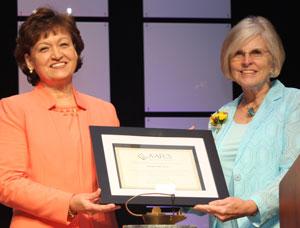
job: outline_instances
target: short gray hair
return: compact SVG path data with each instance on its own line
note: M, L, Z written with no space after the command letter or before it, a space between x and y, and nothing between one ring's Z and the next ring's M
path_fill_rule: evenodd
M235 53L239 49L249 41L255 37L260 36L266 43L268 50L272 57L273 61L272 63L273 67L272 77L276 77L280 74L282 66L285 60L285 53L281 39L275 29L271 22L265 18L260 16L250 16L243 19L230 30L225 39L222 46L220 59L221 61L221 69L224 75L228 78L232 80L230 65L230 60Z

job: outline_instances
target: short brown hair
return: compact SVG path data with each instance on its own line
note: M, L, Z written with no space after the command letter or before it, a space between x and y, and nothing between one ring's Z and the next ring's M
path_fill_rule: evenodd
M76 67L75 72L79 70L82 65L82 59L80 55L84 48L84 43L81 36L76 24L75 19L70 15L66 13L60 13L50 8L42 7L37 9L28 17L24 23L20 26L18 36L16 42L15 57L17 62L19 66L22 71L27 77L28 82L34 86L40 81L39 76L34 72L30 73L25 60L25 54L30 54L32 48L41 37L42 36L47 36L51 32L55 33L60 30L66 31L70 34L73 44L78 55L79 56Z

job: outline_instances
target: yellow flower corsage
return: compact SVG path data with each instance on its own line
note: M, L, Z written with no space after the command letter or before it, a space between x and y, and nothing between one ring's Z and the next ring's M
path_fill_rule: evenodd
M217 131L218 132L221 128L223 123L227 120L228 116L228 113L223 111L218 111L216 112L210 116L210 118L209 122L210 126L212 129L216 129Z

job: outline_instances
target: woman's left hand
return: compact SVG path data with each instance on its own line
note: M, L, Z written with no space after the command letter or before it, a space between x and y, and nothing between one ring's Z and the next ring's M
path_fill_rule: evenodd
M237 218L245 216L249 216L253 215L257 212L258 208L253 200L243 200L239 198L233 197L227 197L227 198L220 200L211 201L209 204L199 204L194 206L194 209L203 212L208 213L213 215L223 222L226 221Z
M101 191L102 190L98 189L94 192L90 193L82 193L73 195L73 196L70 201L69 209L75 214L80 213L93 214L101 212L103 213L107 212L111 212L116 210L120 208L121 207L114 204L99 204L100 197Z

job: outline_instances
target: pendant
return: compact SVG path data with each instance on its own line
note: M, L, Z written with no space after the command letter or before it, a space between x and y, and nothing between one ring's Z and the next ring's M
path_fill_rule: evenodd
M249 107L247 111L249 116L252 117L255 115L255 111L254 111L253 107L250 107L250 109Z

